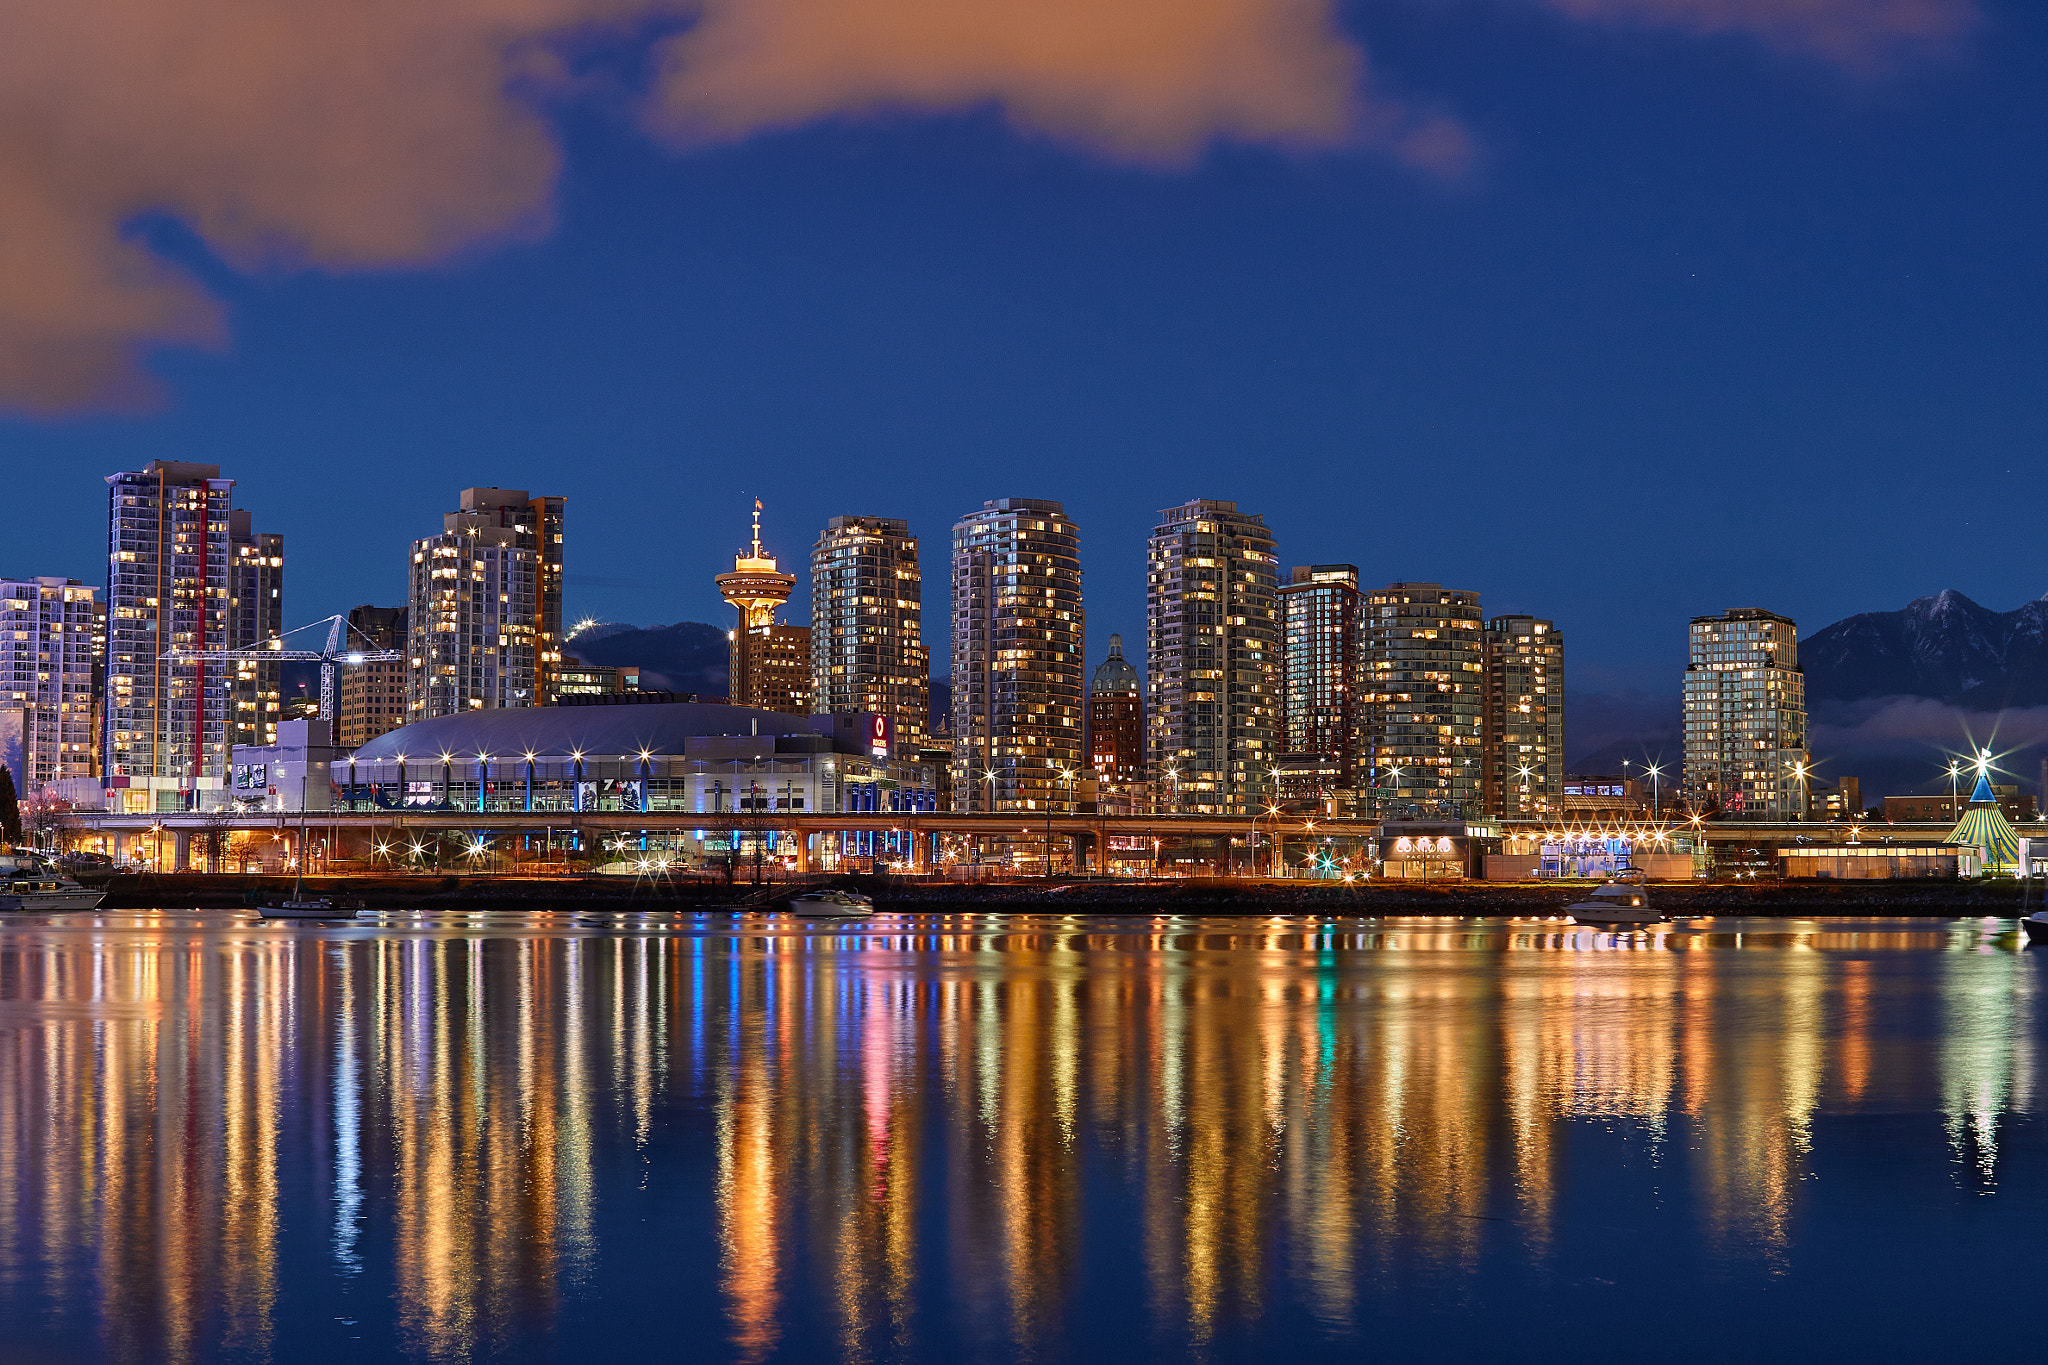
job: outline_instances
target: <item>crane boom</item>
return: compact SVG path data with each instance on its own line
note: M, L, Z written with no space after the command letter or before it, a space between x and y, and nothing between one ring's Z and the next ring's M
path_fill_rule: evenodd
M179 662L213 661L294 662L317 662L321 664L320 716L332 725L335 718L335 678L337 666L358 666L365 663L397 661L405 656L401 651L377 648L367 635L349 625L346 617L338 614L282 633L248 648L167 651L160 656L163 660ZM328 627L325 649L284 649L287 638L322 626ZM344 648L349 631L362 637L367 648Z

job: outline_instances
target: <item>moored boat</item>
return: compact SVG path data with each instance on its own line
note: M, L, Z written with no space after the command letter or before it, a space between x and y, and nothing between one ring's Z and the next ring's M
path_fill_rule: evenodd
M1646 887L1639 883L1609 882L1594 890L1587 899L1568 906L1567 912L1573 921L1579 924L1602 927L1629 927L1669 922L1670 916L1654 907L1650 902Z
M360 911L354 904L324 897L300 898L295 897L275 902L258 904L257 913L261 918L272 919L335 921L355 919Z
M0 855L0 911L55 912L92 910L105 898L106 892L85 887L60 871L46 859L36 854Z
M2048 943L2048 911L2038 911L2020 918L2019 923L2026 935L2029 943Z
M791 911L800 918L848 919L866 918L874 913L874 907L871 898L856 892L834 889L806 893L795 897L789 903Z

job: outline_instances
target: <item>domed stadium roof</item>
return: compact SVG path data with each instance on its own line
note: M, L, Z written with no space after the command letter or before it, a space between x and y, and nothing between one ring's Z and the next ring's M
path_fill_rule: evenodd
M702 703L654 703L650 704L554 706L479 710L412 723L371 740L353 752L358 761L394 761L401 758L428 759L447 754L457 759L516 757L524 755L682 755L692 737L811 734L810 718L743 707Z
M1137 669L1124 658L1121 634L1112 634L1109 640L1108 655L1094 672L1090 692L1136 692L1142 689L1142 679Z

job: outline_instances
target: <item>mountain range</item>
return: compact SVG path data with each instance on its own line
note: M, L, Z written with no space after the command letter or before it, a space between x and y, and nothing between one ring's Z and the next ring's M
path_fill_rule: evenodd
M604 666L637 665L641 670L642 689L723 697L727 693L729 664L727 631L708 623L685 621L669 625L639 627L618 623L602 623L579 630L567 643L567 652L589 663Z
M2048 598L2033 600L2007 613L1988 609L1952 589L1913 601L1900 610L1859 614L1831 624L1799 642L1809 705L1896 696L1930 698L1969 710L1984 711L2048 704Z

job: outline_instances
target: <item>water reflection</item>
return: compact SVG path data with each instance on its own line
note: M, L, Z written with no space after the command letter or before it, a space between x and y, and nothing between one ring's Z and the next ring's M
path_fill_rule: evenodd
M308 1358L293 1321L419 1359L599 1351L564 1325L578 1312L651 1323L682 1305L736 1361L828 1351L854 1361L986 1352L1052 1356L1079 1339L1165 1342L1190 1351L1283 1317L1342 1341L1404 1293L1448 1293L1499 1263L1557 1273L1598 1226L1572 1210L1595 1195L1674 1214L1703 1261L1781 1276L1796 1268L1823 1116L1932 1115L1960 1191L1996 1190L2004 1136L2035 1095L2035 964L1977 924L1712 926L1619 938L1545 924L1336 926L927 918L884 932L801 931L770 920L611 936L532 916L312 930L187 915L11 923L0 937L0 1311L37 1329L52 1358L179 1361ZM663 1278L665 1305L614 1289L644 1265Z

